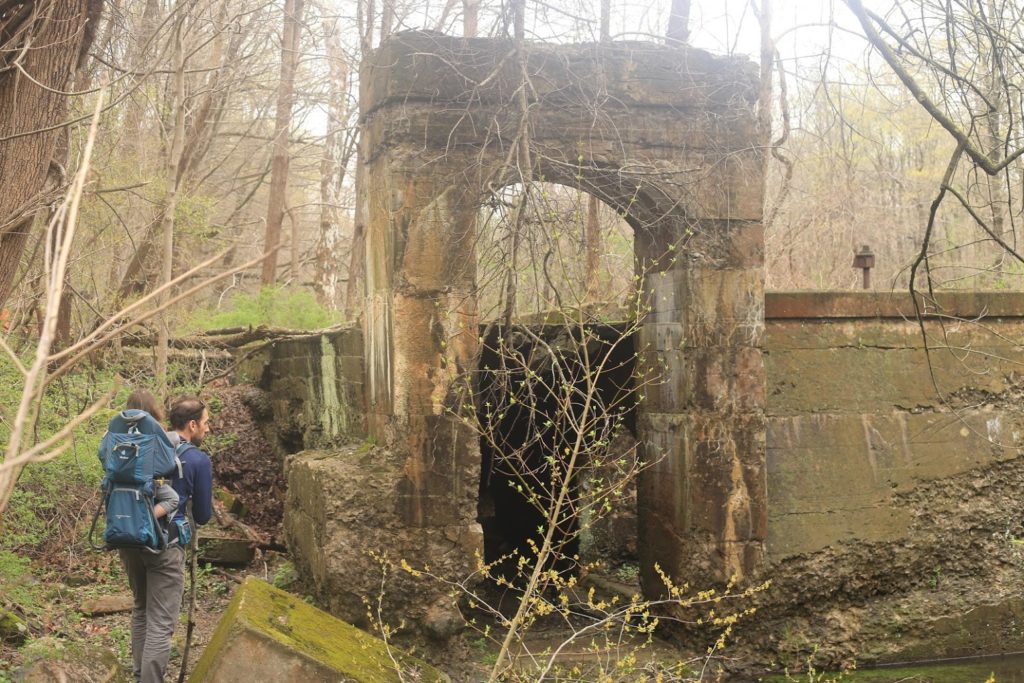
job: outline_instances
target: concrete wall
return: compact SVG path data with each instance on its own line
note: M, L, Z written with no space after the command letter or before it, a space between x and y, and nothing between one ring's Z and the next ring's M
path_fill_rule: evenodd
M914 317L913 303L907 293L771 293L766 297L767 454L769 500L768 551L770 563L852 541L899 543L911 533L920 505L914 493L930 482L961 476L977 468L1019 457L1024 418L1020 397L1024 387L1024 297L1019 293L951 293L942 295L925 323L926 339Z
M764 365L766 370L767 556L759 576L772 579L771 589L757 598L758 620L745 627L744 642L752 661L777 661L800 666L815 652L819 665L914 660L1024 649L1024 611L1018 590L1024 579L1022 500L1024 496L1024 460L1018 456L1024 429L1024 293L967 293L942 295L926 319L928 353L907 294L769 292L765 297ZM350 330L282 342L245 361L241 370L270 393L276 429L284 430L282 441L312 449L346 439L361 443L290 458L286 528L300 570L313 580L335 613L358 619L373 570L362 549L400 547L409 559L440 558L436 566L444 575L460 576L460 559L481 543L471 529L418 529L405 526L393 497L406 455L363 442L361 336ZM420 600L409 614L434 633L429 614L447 615L451 605ZM694 478L667 482L681 488L705 485ZM394 595L416 595L416 586L396 587Z
M238 353L241 361L234 375L236 381L251 383L267 392L273 421L272 431L282 451L289 452L326 447L350 440L364 438L366 434L363 357L363 335L359 328L346 328L327 334L316 334L277 341L253 353L243 350Z
M800 292L769 292L765 298L765 365L767 373L768 560L774 562L849 541L895 542L905 537L912 521L910 509L899 502L922 483L959 475L986 464L1017 458L1024 433L1024 410L1019 400L1024 393L1024 295L1017 293L966 293L941 296L942 316L930 314L926 327L931 363L907 294ZM278 342L243 361L238 375L268 391L276 432L288 450L311 449L366 436L362 368L362 337L358 330L349 329L327 335L314 335Z
M952 293L941 296L942 316L929 315L926 325L929 356L910 299L905 293L769 292L766 296L765 364L767 373L768 558L770 563L850 541L897 542L909 532L916 508L906 501L921 484L959 475L987 464L1019 457L1024 430L1024 346L1024 295L1017 293ZM362 334L352 327L335 333L282 340L241 362L237 377L261 386L269 394L277 436L287 450L312 449L365 437ZM950 400L944 406L938 392Z

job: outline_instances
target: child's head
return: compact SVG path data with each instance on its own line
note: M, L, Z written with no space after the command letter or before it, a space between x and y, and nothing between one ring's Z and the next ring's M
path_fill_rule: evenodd
M165 418L163 408L154 396L148 391L144 389L137 389L128 396L126 407L128 409L140 409L146 411L159 422L163 422Z

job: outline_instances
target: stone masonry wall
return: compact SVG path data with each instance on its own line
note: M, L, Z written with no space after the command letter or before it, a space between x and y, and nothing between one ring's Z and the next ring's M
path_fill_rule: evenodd
M1024 553L1015 540L1023 537L1024 461L1018 454L1024 429L1024 293L958 293L939 296L942 314L925 319L930 361L907 294L771 292L765 296L766 323L768 544L764 574L773 584L761 599L756 629L743 634L753 660L801 664L813 650L826 662L871 662L998 652L1024 646L1024 606L1015 590L1024 580ZM404 454L379 450L362 441L360 336L349 331L288 341L244 362L242 371L271 393L275 425L312 449L289 460L286 533L300 570L311 579L334 612L355 620L374 576L365 550L400 550L407 559L440 558L438 565L458 575L459 559L481 541L449 530L408 529L400 521L392 494ZM450 621L446 605L423 603L412 615L435 633ZM324 382L324 367L336 369L334 382ZM394 595L415 595L418 588L408 585ZM325 448L348 437L350 446Z
M1024 299L1017 293L965 293L942 296L943 317L930 317L925 326L930 351L929 355L908 294L781 293L766 296L767 439L769 495L768 553L772 562L854 540L897 543L907 536L916 515L908 494L932 482L1019 457L1024 431L1024 407L1016 400L1024 388ZM947 405L940 404L940 394L950 399Z
M363 335L359 328L345 328L335 332L297 337L274 342L255 353L243 350L238 354L242 359L234 375L236 381L252 383L268 393L272 424L271 435L282 452L291 453L306 449L323 448L346 441L366 437L363 358Z
M908 532L912 512L900 502L917 487L1018 456L1024 433L1024 406L1015 399L1024 391L1024 296L1017 293L962 293L943 296L946 320L931 317L926 324L931 351L930 365L908 295L901 293L768 292L766 298L767 441L769 506L768 551L772 563L851 540L895 542ZM322 448L341 441L364 439L362 336L357 328L277 342L241 363L236 378L256 384L269 393L276 436L291 450ZM957 413L941 405L930 373Z

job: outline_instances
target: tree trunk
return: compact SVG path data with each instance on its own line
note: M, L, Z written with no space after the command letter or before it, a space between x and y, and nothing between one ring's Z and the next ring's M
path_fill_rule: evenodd
M666 37L671 41L682 43L688 42L689 30L690 0L672 0Z
M476 37L478 33L478 21L480 0L463 0L463 28L465 37Z
M185 52L183 44L184 17L179 17L176 22L174 39L175 51L174 95L172 104L175 118L167 167L167 189L162 213L163 217L161 228L162 245L161 284L170 283L173 275L175 218L180 192L180 176L179 169L183 159L185 131ZM156 387L159 395L167 395L167 366L170 332L170 312L165 309L159 315L156 366ZM170 291L166 290L158 296L158 306L165 307L170 298Z
M32 216L27 216L9 230L0 234L0 305L7 301L14 286L15 278L20 264L23 251L34 222Z
M772 121L773 87L772 80L775 49L771 33L771 27L772 9L771 0L762 0L758 17L760 28L760 83L758 105L758 121L762 140L766 150L772 145ZM766 167L771 156L764 153L764 160Z
M301 20L304 0L285 0L282 39L281 74L278 90L272 165L264 246L265 256L260 280L264 286L276 283L277 269L277 248L280 242L287 188L289 165L289 140L292 110L294 102L294 83L299 57Z
M44 192L48 171L60 131L47 129L63 122L67 114L68 97L62 94L71 82L81 51L87 47L84 40L86 22L98 6L85 0L51 0L48 6L19 20L21 13L16 11L7 12L0 22L0 68L5 67L9 56L18 55L20 66L31 78L25 78L15 69L0 71L0 174L5 188L0 195L0 307L6 302L35 214L45 202ZM30 41L30 49L22 51L26 41Z
M327 26L325 21L325 29L329 74L328 128L321 164L320 195L321 206L319 231L315 260L314 286L321 303L331 309L340 308L340 248L342 236L338 204L339 175L343 175L344 167L339 168L341 127L348 118L345 102L348 66L337 39L335 26Z
M357 26L360 36L360 53L365 56L372 49L373 45L374 25L375 15L374 0L356 0L356 16Z
M602 247L601 231L599 219L599 201L594 195L586 195L588 203L587 215L584 230L585 253L586 259L586 271L585 278L586 288L585 303L591 303L597 300L599 286L600 266Z
M1004 84L1002 80L1000 58L995 45L990 43L986 55L985 95L990 105L984 117L984 132L982 136L986 143L983 147L994 164L1002 162L1004 141L1001 126L1003 113L1006 107L1005 102ZM992 232L1002 240L1005 229L1005 217L1008 201L1005 185L1006 177L1005 172L997 175L986 175L985 179L987 186ZM1007 254L1001 248L992 266L992 272L998 279L996 284L1002 284L1000 281ZM998 27L1000 14L994 0L988 0L987 5L988 22Z
M382 41L391 34L394 21L394 13L393 0L382 0L380 40Z

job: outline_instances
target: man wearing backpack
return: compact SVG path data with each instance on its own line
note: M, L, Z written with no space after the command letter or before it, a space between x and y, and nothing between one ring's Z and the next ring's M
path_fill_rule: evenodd
M190 499L193 520L199 525L205 524L212 515L212 466L208 455L198 448L209 431L209 413L204 403L195 396L182 396L173 401L170 412L170 423L180 440L176 452L181 464L181 476L175 476L171 483L179 498L178 508L170 526L170 543L158 554L142 548L119 548L134 597L131 628L133 665L135 680L144 683L162 683L168 663L172 636L179 617L184 586L185 566L185 547L188 543L189 530L186 513Z

